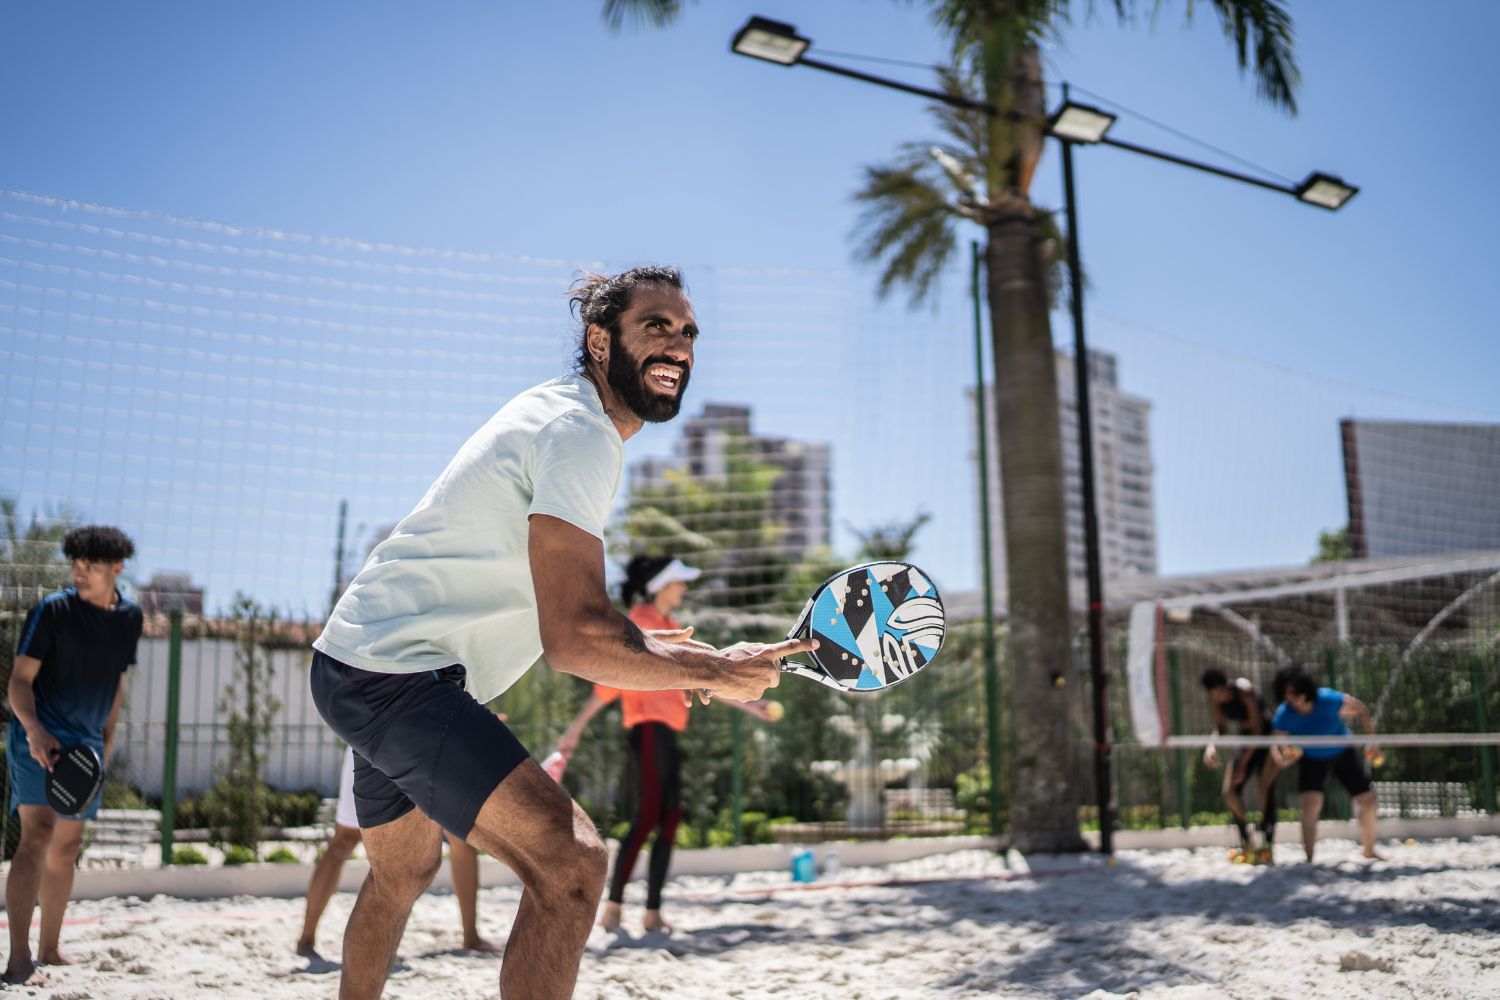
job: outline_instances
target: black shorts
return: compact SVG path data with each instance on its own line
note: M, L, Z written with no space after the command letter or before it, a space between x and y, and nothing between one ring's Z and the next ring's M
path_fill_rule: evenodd
M1269 757L1269 747L1247 747L1240 750L1235 756L1231 766L1231 774L1234 767L1238 766L1241 759L1246 759L1245 768L1242 779L1232 787L1236 789L1242 788L1251 778L1262 769Z
M1304 755L1298 763L1298 792L1323 792L1330 769L1351 796L1357 796L1372 789L1370 780L1359 754L1351 747L1346 747L1342 752L1332 758L1312 758Z
M460 839L467 836L482 805L514 767L530 755L502 721L465 692L463 666L406 674L379 673L352 667L315 650L310 676L312 698L322 717L355 753L354 797L360 828L369 828L397 820L415 807Z

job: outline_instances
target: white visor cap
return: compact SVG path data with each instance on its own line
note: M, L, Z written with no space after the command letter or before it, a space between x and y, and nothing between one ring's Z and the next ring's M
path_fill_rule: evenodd
M648 596L654 596L670 583L680 581L687 583L696 580L701 574L701 569L687 566L678 559L674 559L649 581L645 588Z

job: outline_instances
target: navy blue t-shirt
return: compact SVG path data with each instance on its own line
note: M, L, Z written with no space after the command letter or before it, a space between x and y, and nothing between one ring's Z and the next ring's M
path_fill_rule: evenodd
M117 595L116 607L106 610L79 597L74 587L49 595L28 614L16 653L42 661L33 685L38 721L50 733L64 743L74 740L100 741L124 671L135 662L144 617L139 606Z

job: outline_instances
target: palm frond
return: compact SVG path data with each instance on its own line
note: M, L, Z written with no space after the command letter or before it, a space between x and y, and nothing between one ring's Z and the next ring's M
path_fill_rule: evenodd
M654 27L664 27L674 23L684 7L683 0L605 0L602 11L602 19L611 30L619 31L627 20Z
M1253 41L1254 75L1258 94L1275 106L1296 114L1295 89L1301 80L1293 55L1294 26L1291 17L1284 5L1276 0L1208 0L1218 14L1224 34L1234 45L1239 67L1243 73L1250 61L1250 46Z
M1238 67L1242 72L1253 67L1257 93L1274 106L1295 115L1297 111L1295 92L1301 78L1293 53L1294 25L1284 0L1206 0L1217 14L1223 33L1235 49ZM1135 0L1114 0L1117 13L1122 23L1128 19ZM1186 0L1185 15L1191 22L1198 0ZM1153 0L1153 19L1164 0Z
M937 280L955 252L954 220L959 217L936 170L924 152L921 159L908 158L894 165L865 167L865 182L853 197L865 206L854 231L858 245L854 256L862 262L880 264L881 270L877 291L883 299L899 286L907 289L913 306L928 300L937 287Z

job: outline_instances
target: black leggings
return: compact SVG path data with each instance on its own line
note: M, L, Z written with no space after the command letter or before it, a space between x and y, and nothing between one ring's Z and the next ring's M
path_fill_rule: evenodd
M623 902L624 889L633 872L638 855L655 829L656 835L650 854L646 908L660 909L662 888L667 875L677 828L681 818L681 759L676 732L661 722L640 723L630 730L628 741L631 752L630 769L635 791L635 810L630 829L621 844L607 898L617 904Z

